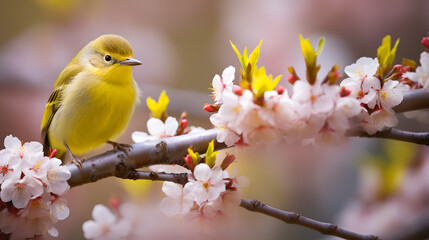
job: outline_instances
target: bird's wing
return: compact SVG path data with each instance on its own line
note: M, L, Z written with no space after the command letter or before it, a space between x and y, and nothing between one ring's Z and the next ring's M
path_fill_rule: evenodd
M57 111L61 106L60 102L64 88L68 84L69 84L78 73L82 71L82 67L78 64L75 63L74 58L60 74L56 80L53 90L46 105L43 117L41 126L42 136L42 140L44 143L44 153L47 154L50 146L49 141L48 134L48 130L54 116Z

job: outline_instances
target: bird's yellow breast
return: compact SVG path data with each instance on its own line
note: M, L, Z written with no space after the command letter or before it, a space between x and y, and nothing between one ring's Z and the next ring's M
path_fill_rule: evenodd
M138 101L138 89L136 84L131 75L131 68L125 67L117 71L108 73L111 79L102 78L104 74L88 70L80 72L69 84L65 86L63 97L60 101L61 106L55 114L48 132L50 142L53 148L65 151L64 144L67 144L71 151L75 154L80 155L95 149L101 146L109 140L113 140L121 134L125 129L133 113L135 106Z

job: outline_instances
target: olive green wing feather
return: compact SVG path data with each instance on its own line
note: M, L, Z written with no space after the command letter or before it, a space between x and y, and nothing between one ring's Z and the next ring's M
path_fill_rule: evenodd
M61 106L61 102L63 91L65 86L70 83L77 74L82 71L82 67L78 64L74 63L75 59L73 59L60 74L56 80L54 86L53 91L48 100L46 104L41 126L42 136L42 140L44 143L44 152L47 156L49 149L50 145L49 141L48 132L50 125L54 116L57 111Z

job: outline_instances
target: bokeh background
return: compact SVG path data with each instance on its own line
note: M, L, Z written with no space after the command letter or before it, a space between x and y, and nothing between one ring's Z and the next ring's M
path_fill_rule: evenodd
M326 37L326 45L319 59L322 65L321 76L337 63L343 68L362 56L375 57L377 48L386 34L401 38L397 54L396 62L405 57L418 61L422 47L419 40L429 32L429 1L373 0L352 1L332 0L268 0L210 1L188 0L178 1L102 0L19 0L1 2L0 15L0 140L11 133L24 141L40 141L40 125L45 105L56 77L77 52L87 43L102 34L112 33L124 36L133 46L134 56L144 64L133 69L134 76L143 93L142 103L137 109L128 128L119 141L131 143L131 133L136 130L145 131L148 111L144 101L148 95L156 99L164 88L170 97L169 114L178 118L182 111L189 112L189 124L210 129L209 114L202 110L203 103L211 103L209 88L214 75L219 74L229 65L235 66L238 72L240 64L228 41L233 41L241 51L246 46L252 49L263 39L261 54L258 64L274 75L283 75L281 84L286 85L287 66L293 65L302 76L304 63L299 47L298 32L315 43L322 36ZM250 182L243 197L259 199L273 206L305 215L322 221L335 222L341 221L339 217L349 203L363 195L378 195L364 188L380 184L379 178L364 171L362 167L364 161L387 159L392 146L401 151L404 145L367 139L351 139L349 143L321 148L285 147L280 154L263 154L259 156L242 154L238 163L239 173L248 177ZM59 224L60 239L83 239L81 224L91 218L92 207L98 203L107 204L110 198L116 197L122 200L151 204L162 199L160 183L126 183L110 178L99 182L70 190L67 195L71 211L69 218ZM310 239L321 238L321 234L296 226L290 226L271 218L241 210L240 214L242 223L237 232L248 239ZM423 125L401 118L401 127L405 129L424 129ZM423 150L406 146L410 158ZM393 215L400 210L394 207L390 211ZM270 148L270 153L279 153ZM361 179L370 179L363 184ZM351 228L358 227L356 222Z

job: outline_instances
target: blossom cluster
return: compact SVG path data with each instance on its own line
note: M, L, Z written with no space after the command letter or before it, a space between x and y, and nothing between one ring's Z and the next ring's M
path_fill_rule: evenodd
M5 234L10 234L10 239L21 239L47 235L58 236L58 232L54 225L55 223L68 217L69 213L66 200L62 196L69 188L67 181L71 175L70 171L65 167L61 165L61 160L54 157L56 151L49 157L43 156L43 146L37 142L30 142L24 144L17 138L10 135L5 138L4 143L5 149L0 150L0 182L1 186L0 197L0 231Z
M234 155L227 155L220 166L215 166L216 156L217 152L213 152L213 141L212 141L204 158L201 158L198 153L195 153L190 149L185 161L191 170L187 170L188 176L188 182L183 186L173 182L165 181L161 190L168 196L161 201L160 206L162 212L169 217L183 218L187 221L206 221L210 222L222 219L227 216L231 216L234 211L240 204L241 198L241 186L244 179L236 177L236 172L231 178L226 169L235 159Z
M349 77L341 82L340 86L341 86L350 91L352 96L360 101L363 111L361 111L361 124L364 130L369 134L373 134L378 131L382 131L387 127L393 127L397 125L397 119L393 108L403 101L403 97L399 81L393 80L381 81L376 75L379 68L379 63L377 58L361 57L356 63L346 67L345 72Z
M187 127L188 122L186 118L187 113L182 113L179 122L176 118L166 115L167 107L169 102L169 98L163 90L157 102L148 96L147 101L147 105L151 112L151 116L147 123L147 127L148 133L139 131L132 132L132 137L133 141L137 143L157 139L171 137L184 134L195 133L204 129L200 127L195 127L193 126Z
M281 76L273 79L272 75L267 75L264 67L257 67L256 63L259 55L260 45L248 56L247 47L241 55L235 46L231 43L242 65L239 85L234 85L235 67L229 66L224 70L222 76L215 75L212 82L214 104L206 104L204 110L215 113L209 118L211 122L218 130L217 140L229 146L271 142L280 139L284 139L289 142L311 143L318 142L329 142L341 140L347 131L353 128L360 128L370 134L395 126L397 122L393 107L399 104L403 98L399 81L393 79L393 74L389 72L394 58L398 42L390 49L390 36L386 37L380 47L377 58L361 57L356 63L346 67L345 71L349 78L342 81L340 85L335 85L341 76L338 72L339 66L335 65L323 80L316 77L320 67L315 61L323 46L324 40L320 39L317 51L313 49L308 39L303 39L300 34L301 47L307 67L306 79L300 79L292 67L287 68L291 74L288 78L288 82L293 85L291 93L281 86L277 86Z
M409 66L404 67L405 70L407 70L402 76L400 80L401 84L404 86L405 90L420 89L424 89L429 92L429 52L422 52L420 56L420 66L417 67L415 63L411 61ZM414 118L422 122L426 122L429 116L429 110L417 110L404 113L406 117ZM429 37L425 38L429 39Z

